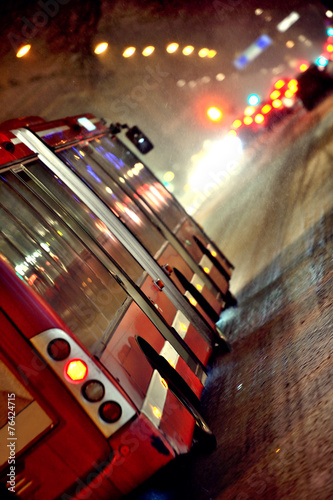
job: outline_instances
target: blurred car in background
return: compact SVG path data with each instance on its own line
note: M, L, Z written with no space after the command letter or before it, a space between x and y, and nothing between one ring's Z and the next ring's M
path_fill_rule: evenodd
M244 145L248 144L252 140L268 130L272 130L274 126L287 116L293 113L297 100L298 84L298 80L294 78L278 79L274 84L268 97L265 101L255 106L250 105L245 108L243 116L234 121L229 131L229 135L238 136Z
M333 92L333 78L325 67L321 67L313 63L306 71L297 76L298 84L297 96L301 101L306 109L311 110L329 95Z

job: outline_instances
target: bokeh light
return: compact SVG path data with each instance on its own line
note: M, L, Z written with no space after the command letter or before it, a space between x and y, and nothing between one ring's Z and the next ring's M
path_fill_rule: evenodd
M108 43L106 42L101 42L95 47L94 52L94 53L98 55L106 51L108 47Z
M20 48L16 54L16 57L19 58L23 57L24 56L30 51L31 47L31 45L30 44L26 44Z

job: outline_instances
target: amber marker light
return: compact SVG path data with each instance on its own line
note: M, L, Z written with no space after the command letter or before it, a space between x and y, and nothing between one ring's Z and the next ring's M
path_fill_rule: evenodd
M108 43L106 42L101 42L95 47L94 52L94 53L98 55L101 54L106 51L108 47Z
M165 379L161 378L161 382L162 386L166 388L167 390L168 386L168 385Z
M16 54L17 59L18 58L21 58L25 56L30 50L31 49L31 45L30 44L26 44L20 48Z
M159 419L161 419L162 415L161 411L158 407L154 406L153 408L152 406L152 411L155 417Z
M169 359L167 360L171 367L174 368L176 367L175 362L173 360Z
M72 383L80 383L85 380L88 374L88 368L87 364L83 361L79 359L72 359L66 364L65 369L65 375L68 381Z
M129 47L125 49L122 55L124 56L122 57L128 58L130 57L135 53L136 49L135 47Z
M149 56L155 51L155 47L151 46L147 46L147 47L143 49L142 53L145 57Z

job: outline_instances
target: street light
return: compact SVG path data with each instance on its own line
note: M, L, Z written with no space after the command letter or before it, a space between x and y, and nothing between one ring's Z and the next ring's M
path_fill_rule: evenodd
M20 58L26 55L30 50L31 49L31 45L29 44L27 44L21 47L20 48L16 54L16 57L19 58Z
M135 53L136 49L135 47L129 47L125 49L123 53L123 57L128 58L130 57Z
M101 42L95 47L94 52L94 53L98 55L106 51L108 47L108 43L106 42Z
M219 108L215 107L211 107L207 110L207 114L209 118L209 119L215 122L221 120L223 115L221 110Z

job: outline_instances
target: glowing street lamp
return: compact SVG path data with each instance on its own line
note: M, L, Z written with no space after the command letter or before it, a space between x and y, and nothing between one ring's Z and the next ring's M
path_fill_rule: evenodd
M208 58L212 58L215 57L216 53L217 55L217 51L213 49L209 50L209 51L207 55Z
M154 52L155 48L154 46L147 46L147 47L143 49L142 54L146 57L150 55Z
M184 47L183 51L182 51L184 55L187 55L185 56L192 54L193 50L194 52L194 47L190 45L189 45L185 47Z
M208 48L203 48L201 49L200 49L198 53L199 57L203 58L207 56L208 56L209 50Z
M175 42L173 42L168 45L166 49L168 53L172 53L176 52L179 47L179 44Z
M108 43L106 42L101 42L95 47L94 52L94 53L98 55L106 51L108 47Z
M207 114L210 119L215 122L221 120L222 116L222 112L219 108L215 107L211 107L207 110Z
M125 49L123 53L123 57L128 58L132 56L135 52L136 51L135 47L129 47Z
M20 48L16 54L16 57L19 58L20 58L26 55L30 50L31 49L31 45L29 44L27 44L21 47Z

